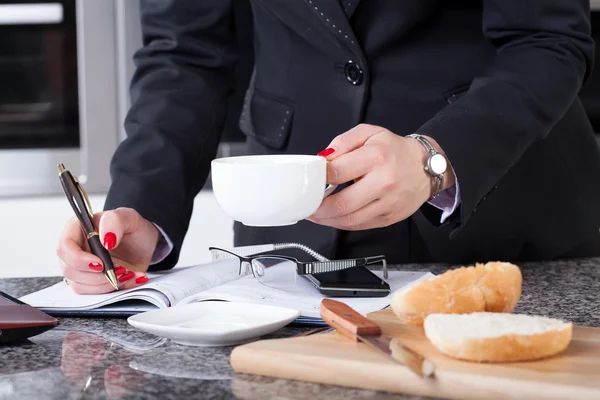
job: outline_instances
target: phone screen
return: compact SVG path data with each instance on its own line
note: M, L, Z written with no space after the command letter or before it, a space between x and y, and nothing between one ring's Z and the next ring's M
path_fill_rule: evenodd
M313 277L320 282L322 286L331 287L365 288L382 287L386 284L383 280L366 268L362 267L357 267L344 270L317 274L314 274Z
M365 267L357 267L344 270L311 275L305 276L323 295L334 297L386 297L390 292L390 285Z

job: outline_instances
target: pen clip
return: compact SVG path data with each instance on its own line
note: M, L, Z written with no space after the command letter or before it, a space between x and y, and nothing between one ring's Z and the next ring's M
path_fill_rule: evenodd
M84 199L85 204L86 206L86 210L92 221L93 221L93 212L91 204L87 194L81 185L76 177L71 174L71 175L78 190L81 194Z

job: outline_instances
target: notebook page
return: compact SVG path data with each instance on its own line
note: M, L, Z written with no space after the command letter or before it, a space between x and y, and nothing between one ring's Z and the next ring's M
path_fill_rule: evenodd
M20 298L20 300L38 308L50 310L54 309L69 310L89 310L128 299L134 299L146 301L160 308L164 308L176 304L187 296L239 278L239 261L231 259L224 259L216 262L189 267L176 269L160 273L148 273L149 282L142 286L126 290L96 295L78 295L62 281L54 285Z
M80 295L76 293L62 281L49 287L22 297L21 296L20 300L37 308L48 310L56 310L58 309L67 311L82 310L88 310L119 302L119 301L132 298L143 300L160 308L168 307L169 299L159 291L147 288L139 288L104 294L92 295Z
M161 292L169 299L169 305L174 305L180 302L187 297L202 291L239 279L239 261L236 259L225 259L222 260L190 267L180 268L164 273L162 275L150 277L149 282L143 286L152 288Z
M320 319L320 303L325 297L304 278L298 277L294 289L285 291L264 286L253 277L249 276L202 292L188 298L183 303L210 300L218 300L248 302L290 308L300 310L303 317ZM390 295L383 297L372 297L358 298L354 297L336 298L336 300L342 301L362 314L380 310L388 307L395 292L422 279L429 279L435 275L428 272L414 271L389 271L389 277L386 281L390 286L391 290ZM383 275L381 271L372 271L382 279Z

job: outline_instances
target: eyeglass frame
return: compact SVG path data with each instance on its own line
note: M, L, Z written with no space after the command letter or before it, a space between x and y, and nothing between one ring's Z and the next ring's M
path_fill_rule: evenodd
M268 245L278 249L289 248L296 248L304 251L314 256L325 259L322 261L309 261L307 262L301 261L294 257L286 256L275 254L271 254L272 249L256 253L244 255L240 255L232 250L215 247L209 247L209 251L213 252L216 251L228 254L240 260L240 266L239 275L242 275L242 268L246 262L249 266L255 278L256 274L252 266L252 260L260 258L275 258L290 261L296 263L296 271L298 275L309 275L321 273L339 271L357 267L365 266L380 262L383 264L384 279L388 279L387 262L385 256L382 255L358 258L337 260L328 260L311 249L299 244L289 243L290 244ZM254 246L247 246L248 249Z

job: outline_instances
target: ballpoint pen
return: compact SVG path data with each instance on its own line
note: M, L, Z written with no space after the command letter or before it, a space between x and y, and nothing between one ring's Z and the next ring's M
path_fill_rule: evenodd
M101 259L104 268L103 272L108 280L115 289L118 290L118 283L111 257L107 249L101 244L98 232L93 222L93 211L87 195L77 179L67 170L63 164L58 165L59 176L64 192L80 222L92 253Z

